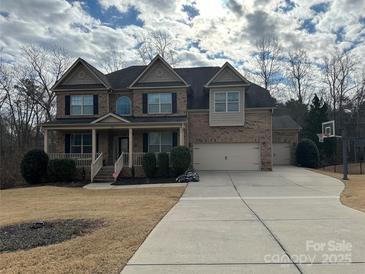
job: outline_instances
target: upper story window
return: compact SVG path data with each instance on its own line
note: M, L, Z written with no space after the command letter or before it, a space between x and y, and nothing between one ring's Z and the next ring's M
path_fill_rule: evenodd
M118 98L116 102L116 113L119 115L131 115L131 103L132 105L130 98L127 96L122 96Z
M148 113L171 113L172 111L172 94L170 93L150 93L152 94L148 94Z
M240 110L239 106L240 100L240 92L238 91L228 91L226 92L215 92L214 95L214 111L217 112L239 112Z
M93 95L79 95L77 96L71 96L70 105L70 114L73 115L93 115L94 113L94 104Z

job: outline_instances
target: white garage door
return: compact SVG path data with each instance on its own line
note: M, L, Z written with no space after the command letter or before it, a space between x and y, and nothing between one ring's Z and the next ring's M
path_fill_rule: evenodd
M259 144L247 143L238 143L236 144L194 144L193 156L193 160L194 168L198 170L260 170L260 149Z
M290 165L291 163L291 149L290 144L286 143L274 143L273 146L273 161L274 165Z

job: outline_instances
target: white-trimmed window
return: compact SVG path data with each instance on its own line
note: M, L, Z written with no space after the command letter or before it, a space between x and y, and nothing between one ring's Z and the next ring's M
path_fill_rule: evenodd
M71 153L92 153L92 138L91 134L87 133L83 134L71 134L71 138L70 147Z
M170 152L173 146L173 134L170 132L152 132L148 134L148 152Z
M132 104L130 98L127 96L121 96L117 99L116 104L116 113L120 115L131 115L131 106Z
M93 95L79 95L77 96L71 96L70 105L70 114L73 115L93 115L94 113L94 104Z
M239 103L240 105L240 92L238 91L227 91L225 92L215 92L214 95L214 111L217 112L239 112L240 110Z
M152 94L148 94L148 113L171 113L172 111L172 94L170 93L150 93Z

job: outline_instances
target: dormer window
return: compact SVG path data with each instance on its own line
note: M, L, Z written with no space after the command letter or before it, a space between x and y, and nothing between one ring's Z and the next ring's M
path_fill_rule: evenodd
M118 98L116 102L116 112L117 114L122 116L131 115L131 106L132 104L130 98L127 96L122 96Z
M239 91L227 91L225 92L215 92L214 95L214 111L217 112L238 112L240 111L239 104L240 99L240 95Z

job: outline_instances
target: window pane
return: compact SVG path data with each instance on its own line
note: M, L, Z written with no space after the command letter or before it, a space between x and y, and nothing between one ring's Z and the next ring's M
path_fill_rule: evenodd
M148 112L155 113L155 112L159 112L159 105L157 104L158 105L154 104L149 104L148 107Z
M70 111L71 115L80 115L81 113L81 106L71 106L71 107Z
M120 97L119 97L116 103L116 110L117 114L122 115L127 115L131 113L131 102L129 98L130 97L124 96Z
M153 133L149 133L149 144L152 145L159 145L160 143L160 134L156 132L151 132Z
M158 104L159 102L159 94L148 94L148 103L151 104Z
M238 101L239 99L239 93L237 92L228 92L228 101Z
M230 112L239 111L239 103L237 102L235 103L228 103L228 111Z
M170 104L161 104L161 112L172 112L172 105Z
M82 102L82 97L80 96L71 96L71 106L76 105L77 105L81 106Z
M222 103L226 101L226 94L224 93L215 93L215 102L222 102Z
M71 146L71 153L81 153L81 146Z
M169 145L172 146L172 133L170 132L165 132L161 133L161 144L165 145Z
M83 109L83 114L92 115L94 113L93 110L93 106L84 106Z
M161 145L161 152L170 152L172 149L172 145Z
M92 146L83 146L83 153L92 153Z
M81 135L79 134L75 134L71 135L71 145L74 146L80 146L81 144Z
M84 106L86 106L84 105L93 106L93 97L92 95L88 96L90 95L86 96L83 96L83 100Z
M160 94L160 103L166 103L171 104L172 100L172 96L171 93L162 93L164 94Z
M91 146L92 141L92 137L91 134L83 134L83 146Z
M226 110L226 104L224 103L215 103L215 111L218 112L225 112Z
M160 152L160 146L158 145L149 145L149 152Z

